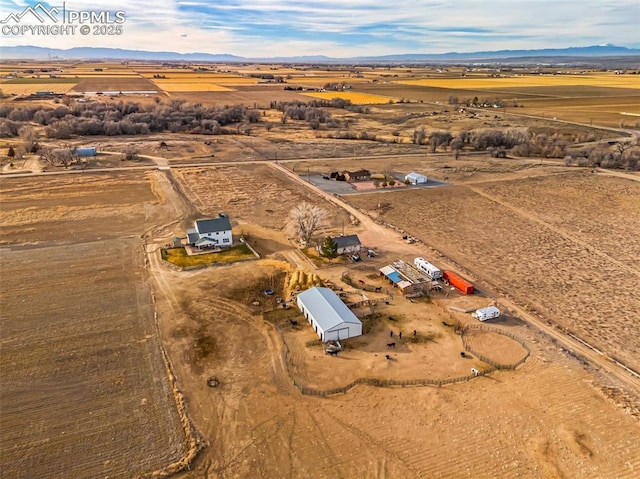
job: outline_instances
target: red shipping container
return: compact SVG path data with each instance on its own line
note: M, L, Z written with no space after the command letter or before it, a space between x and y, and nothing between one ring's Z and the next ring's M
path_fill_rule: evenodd
M474 289L473 285L455 273L451 271L443 271L443 278L449 282L453 286L464 294L473 294Z

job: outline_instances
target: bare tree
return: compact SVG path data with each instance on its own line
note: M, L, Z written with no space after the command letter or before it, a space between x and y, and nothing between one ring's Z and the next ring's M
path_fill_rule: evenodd
M37 152L37 140L38 134L32 126L26 125L19 128L18 133L23 142L24 147L27 152L33 153Z
M286 230L292 236L305 248L315 231L322 225L327 215L327 211L323 208L304 202L293 208L290 212L287 221Z

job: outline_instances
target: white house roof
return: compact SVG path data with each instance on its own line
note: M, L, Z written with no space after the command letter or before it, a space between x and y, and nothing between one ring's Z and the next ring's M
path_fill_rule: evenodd
M220 214L217 218L210 219L198 220L195 223L195 228L199 234L203 234L215 232L220 232L233 230L232 229L228 216Z
M314 287L298 294L298 298L313 317L320 328L326 332L344 323L362 324L360 321L353 313L331 289L323 287Z

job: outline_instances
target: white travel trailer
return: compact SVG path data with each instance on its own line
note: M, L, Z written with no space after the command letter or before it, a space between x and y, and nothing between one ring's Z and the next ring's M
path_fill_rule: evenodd
M417 269L425 274L432 280L437 280L442 278L442 274L441 270L436 267L432 264L425 260L424 258L419 257L414 259L414 265Z
M473 316L480 321L485 321L491 319L496 318L500 316L500 311L497 307L493 306L489 306L481 309L476 310L472 315Z

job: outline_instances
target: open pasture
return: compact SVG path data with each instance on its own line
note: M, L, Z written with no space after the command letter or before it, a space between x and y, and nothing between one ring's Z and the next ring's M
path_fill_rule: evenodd
M240 165L193 169L178 170L174 173L187 194L203 215L216 215L220 212L228 213L232 219L239 219L277 230L281 230L285 224L287 215L292 208L304 201L317 204L328 211L327 219L331 226L339 226L341 221L348 222L348 215L327 201L318 199L315 195L299 185L292 183L278 171L266 165Z
M517 180L386 194L349 195L350 202L375 213L376 205L385 202L384 220L403 228L466 267L473 277L513 296L523 307L540 312L546 320L574 333L636 369L640 369L640 349L636 340L640 330L637 319L640 315L640 297L636 292L640 272L636 235L631 232L640 230L640 183L618 178L604 178L579 172L549 177Z

